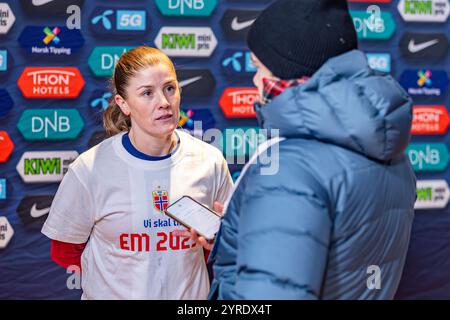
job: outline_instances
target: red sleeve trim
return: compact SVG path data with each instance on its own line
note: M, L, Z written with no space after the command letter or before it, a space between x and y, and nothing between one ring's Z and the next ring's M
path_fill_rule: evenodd
M51 250L50 255L52 260L56 263L62 267L66 269L70 266L76 265L81 269L81 256L86 244L75 244L63 242L55 240L51 240Z

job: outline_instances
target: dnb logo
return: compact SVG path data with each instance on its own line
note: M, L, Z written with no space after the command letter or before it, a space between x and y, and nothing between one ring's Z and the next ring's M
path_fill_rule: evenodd
M114 37L121 36L126 36L130 35L134 36L139 35L145 35L149 30L148 26L150 25L147 11L143 8L123 9L125 8L118 9L114 9L106 7L96 7L93 11L90 18L90 27L93 33L100 36L109 35L113 35Z
M412 135L434 135L432 134L441 135L447 132L450 121L449 115L445 106L441 105L442 106L414 106L413 111L413 121L411 131Z
M54 197L53 195L41 195L37 196L25 196L21 201L17 208L16 212L24 225L29 228L41 228L45 221L50 210L51 205L53 201Z
M257 71L251 60L251 51L246 51L226 49L222 57L222 61L221 65L223 70L225 74L232 76L239 75L253 75Z
M20 89L25 98L47 98L64 99L77 98L83 88L85 83L84 79L79 71L77 67L26 67L17 82Z
M121 55L135 47L127 46L100 46L94 48L88 59L88 64L91 70L95 76L102 77L108 77L112 76L114 68Z
M84 123L77 109L34 109L24 111L18 123L17 127L26 140L65 140L77 138L84 126Z
M450 192L448 184L445 180L418 180L416 189L417 197L414 208L417 209L442 209L446 207L450 198Z
M84 39L79 29L75 29L71 30L63 26L26 26L23 30L19 37L18 41L21 47L25 49L27 53L35 55L54 56L69 56L77 52L84 45Z
M445 22L448 18L450 11L450 3L446 0L400 0L397 7L400 14L405 21L412 22Z
M5 34L7 34L14 23L15 21L15 16L11 9L7 3L0 3L0 35Z
M13 107L14 105L14 103L11 97L8 92L4 89L0 89L0 118L1 118L7 115Z
M210 16L217 4L217 0L156 0L156 4L162 15L167 16Z
M217 40L211 28L207 27L162 27L155 40L155 43L158 48L169 56L174 57L210 57L217 45Z
M7 247L7 246L14 234L14 231L7 218L3 216L0 216L0 249L3 249Z
M448 86L449 80L448 76L446 72L442 70L407 70L402 73L400 79L400 83L410 95L425 96L440 96L444 95L446 91Z
M7 132L5 131L0 131L0 163L2 163L6 162L9 158L14 148L14 145Z
M259 94L257 88L226 88L219 101L219 104L223 112L227 118L252 118L257 116L254 110L254 104L259 98Z
M60 182L67 171L70 165L78 156L78 152L74 151L37 151L35 152L25 152L22 156L16 167L17 171L25 183L43 183Z
M89 100L89 108L91 112L93 117L97 123L101 124L103 119L103 113L107 108L109 105L110 101L112 97L112 93L108 91L102 90L95 90Z
M449 155L448 150L445 144L441 143L412 143L407 148L406 152L413 167L414 171L443 171L447 168L449 160Z
M216 83L215 79L210 70L206 69L179 69L176 71L179 84L181 91L181 96L184 98L195 98L208 97L213 93Z
M220 147L224 154L228 162L234 164L244 164L246 159L252 156L256 151L259 145L267 140L267 136L262 132L260 128L254 127L234 127L230 128L225 128L223 138L223 143Z
M368 53L366 54L368 62L368 63L370 67L371 68L378 71L386 73L390 73L391 71L391 55L386 53Z
M169 203L169 199L168 192L166 191L160 190L160 188L158 188L158 189L152 192L153 205L156 210L161 213L163 213L166 208L168 207Z
M390 12L380 11L380 7L373 5L368 7L367 11L350 11L357 34L358 39L376 40L389 39L391 38L396 28L395 22Z

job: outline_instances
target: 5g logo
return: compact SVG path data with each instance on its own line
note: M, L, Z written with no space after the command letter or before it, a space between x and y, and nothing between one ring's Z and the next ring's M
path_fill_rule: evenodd
M370 275L367 280L366 284L368 289L371 290L375 290L373 289L380 290L381 288L381 270L379 266L375 265L370 265L367 269L367 274L369 274Z

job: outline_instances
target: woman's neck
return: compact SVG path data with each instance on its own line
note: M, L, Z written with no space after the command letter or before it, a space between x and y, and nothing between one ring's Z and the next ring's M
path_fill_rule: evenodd
M157 157L164 156L168 154L175 148L177 141L175 133L160 138L158 137L151 136L142 132L136 134L135 130L131 129L129 135L130 140L134 147L139 151L147 155Z

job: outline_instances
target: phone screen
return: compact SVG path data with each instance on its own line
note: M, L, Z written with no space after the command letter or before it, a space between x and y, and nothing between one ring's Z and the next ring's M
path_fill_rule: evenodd
M220 228L221 218L216 214L191 198L187 196L184 196L178 200L166 209L166 214L187 227L195 229L199 234L209 240L214 239L215 235Z

